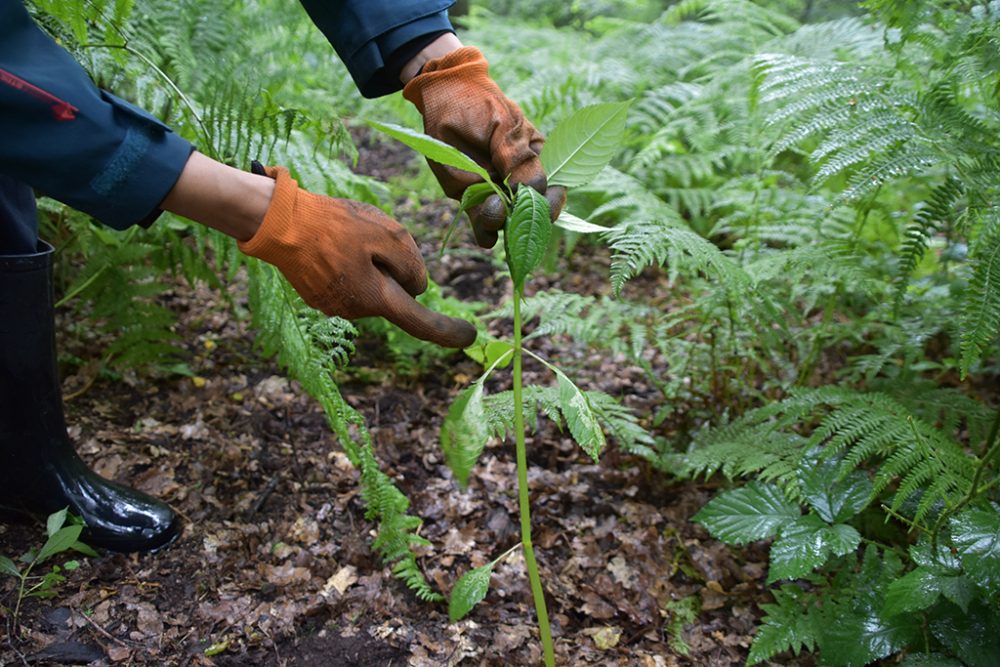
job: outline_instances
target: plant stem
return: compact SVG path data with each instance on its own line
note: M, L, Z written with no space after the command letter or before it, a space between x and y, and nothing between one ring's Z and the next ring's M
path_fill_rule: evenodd
M522 389L522 353L521 310L522 290L516 289L514 295L514 340L513 363L514 427L516 449L521 537L524 555L535 606L543 649L544 660L546 667L554 667L555 663L553 644L545 600L534 552L531 535L530 502L528 484Z

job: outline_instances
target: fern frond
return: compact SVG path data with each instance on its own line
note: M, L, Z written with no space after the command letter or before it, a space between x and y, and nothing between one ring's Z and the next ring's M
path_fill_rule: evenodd
M976 240L972 254L972 275L963 300L964 306L961 321L961 369L963 378L982 356L987 347L996 339L1000 328L1000 210L994 209L984 216L981 232Z

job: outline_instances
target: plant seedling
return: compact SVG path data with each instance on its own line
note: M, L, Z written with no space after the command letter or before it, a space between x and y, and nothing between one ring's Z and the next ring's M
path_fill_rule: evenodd
M521 307L526 281L544 256L551 237L552 226L547 198L532 188L523 185L512 193L505 185L493 182L486 170L455 148L425 135L400 126L372 123L374 127L388 134L434 161L478 174L485 182L467 188L459 207L464 212L495 192L506 204L507 218L504 227L504 249L514 288L513 315L514 333L512 342L494 341L482 347L479 353L487 367L483 375L456 397L443 424L440 439L445 458L460 485L464 486L490 436L490 409L484 398L484 381L499 367L513 364L513 429L516 451L521 543L534 601L546 667L555 665L554 650L542 584L532 542L525 429L522 360L525 353L540 361L557 376L557 388L552 402L565 421L572 438L596 461L606 442L599 414L591 403L592 392L584 392L559 368L523 347ZM552 132L540 156L551 186L577 187L590 181L609 163L621 144L629 102L593 105L576 111ZM469 571L456 582L450 598L449 615L453 621L463 618L486 594L494 566L509 554L513 548L488 564ZM554 224L577 233L592 233L606 230L564 212Z
M74 560L67 561L62 567L54 565L43 575L32 575L34 570L54 556L72 550L88 556L97 556L96 552L90 547L78 540L84 526L77 523L66 524L68 513L67 508L49 515L46 526L47 539L40 549L27 551L18 558L19 562L24 564L23 569L9 557L0 554L0 572L17 578L19 582L15 606L11 614L12 623L16 627L21 605L25 599L31 597L49 598L56 594L56 587L66 579L61 573L64 570L73 570L79 568L79 562Z

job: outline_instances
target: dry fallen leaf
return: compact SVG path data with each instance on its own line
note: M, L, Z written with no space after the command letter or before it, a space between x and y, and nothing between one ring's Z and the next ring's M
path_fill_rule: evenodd
M597 628L589 628L584 630L583 633L591 637L599 650L607 650L617 646L621 637L622 629L612 626L605 626Z
M357 567L349 565L343 567L328 579L322 590L323 596L328 596L335 589L339 595L343 595L344 592L358 581Z

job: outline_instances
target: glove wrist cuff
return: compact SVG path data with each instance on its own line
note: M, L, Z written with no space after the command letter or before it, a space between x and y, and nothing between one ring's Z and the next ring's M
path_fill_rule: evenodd
M424 64L421 73L411 79L403 88L403 97L415 105L423 115L425 107L424 98L427 91L431 88L454 83L466 83L484 80L488 80L488 61L477 47L466 46L455 50L443 56L429 60Z
M299 189L296 181L292 179L288 170L282 167L265 167L265 174L276 181L273 195L267 211L256 233L248 240L238 242L239 250L245 254L273 263L273 255L281 253L281 248L289 244L289 238L293 231L292 218Z

